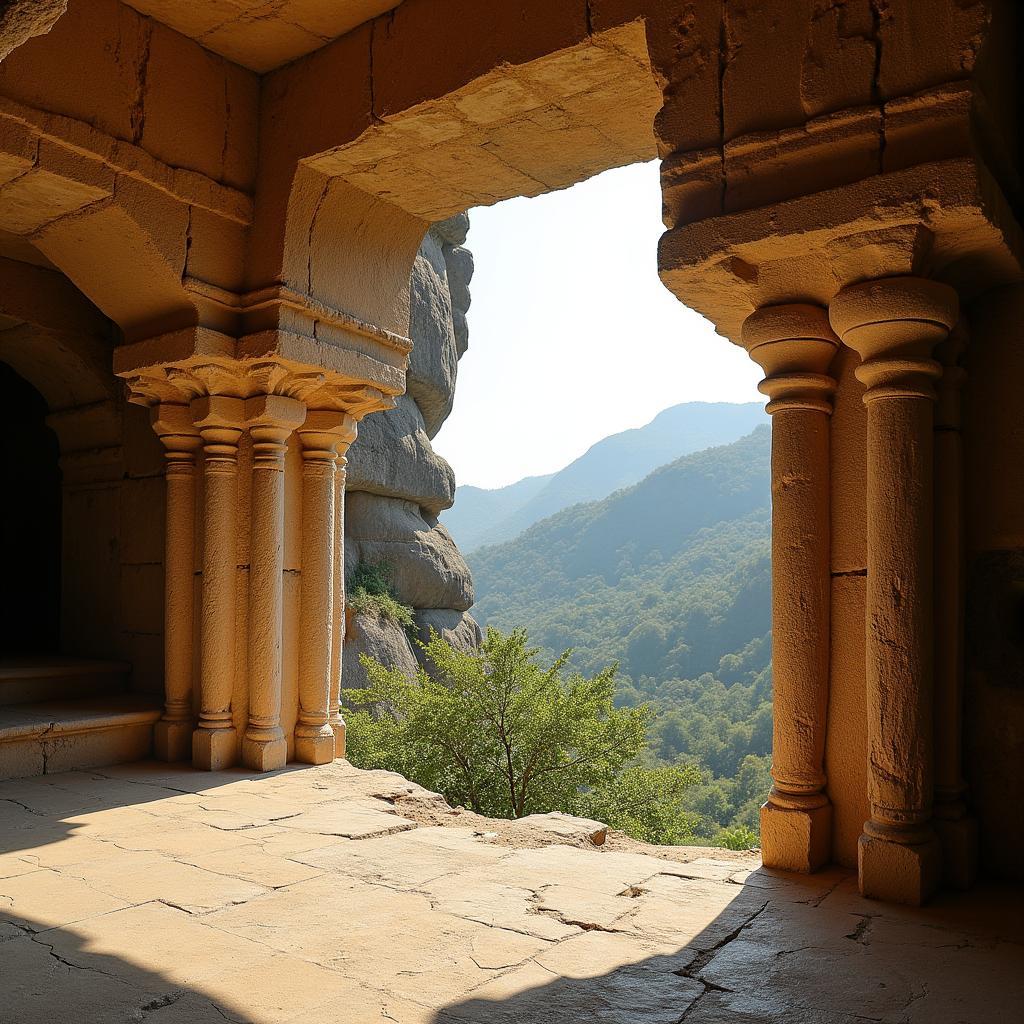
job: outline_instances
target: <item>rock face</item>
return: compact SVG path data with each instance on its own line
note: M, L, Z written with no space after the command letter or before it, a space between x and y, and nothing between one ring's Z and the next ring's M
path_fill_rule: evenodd
M11 52L30 38L46 33L67 9L67 0L8 0L0 3L0 60L4 59Z
M424 641L432 628L454 644L467 649L480 643L480 627L467 612L474 600L472 578L463 557L436 516L453 504L456 483L450 466L432 450L431 442L452 409L459 357L466 351L468 339L466 316L473 265L472 254L463 247L470 223L465 213L433 226L421 245L410 280L411 334L413 342L406 393L392 410L369 416L360 426L358 439L349 452L345 524L346 569L349 583L361 563L387 563L395 598L414 609L415 624ZM424 655L400 626L367 613L351 616L344 647L343 674L345 687L361 687L366 681L358 656L363 652L407 673L414 672Z

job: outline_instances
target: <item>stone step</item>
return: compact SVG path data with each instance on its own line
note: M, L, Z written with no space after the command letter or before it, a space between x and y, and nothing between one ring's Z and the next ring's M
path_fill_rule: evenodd
M126 692L131 666L123 662L94 660L57 655L6 657L0 660L0 707L62 699L76 699Z
M0 780L27 777L136 761L152 755L153 727L162 711L156 700L129 694L115 694L71 700L55 700L0 707Z

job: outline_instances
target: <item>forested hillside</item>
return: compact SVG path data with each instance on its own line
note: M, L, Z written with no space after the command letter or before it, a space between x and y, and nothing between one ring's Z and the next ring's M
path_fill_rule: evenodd
M614 491L638 482L654 470L682 456L736 440L766 420L761 403L742 404L690 402L666 409L645 426L614 434L596 443L584 454L557 473L524 479L503 488L489 490L464 486L457 489L454 507L442 514L442 521L464 552L486 544L498 544L512 539L535 523L577 503L603 499Z
M735 443L685 456L603 500L574 506L537 524L506 544L481 549L468 556L478 594L474 612L481 622L507 630L521 625L550 656L573 647L572 665L588 675L617 660L620 666L617 702L625 705L650 699L659 711L649 758L657 761L700 760L708 783L693 795L693 809L701 814L700 836L713 840L723 826L757 827L757 806L765 794L771 737L770 680L770 530L769 429L761 427Z

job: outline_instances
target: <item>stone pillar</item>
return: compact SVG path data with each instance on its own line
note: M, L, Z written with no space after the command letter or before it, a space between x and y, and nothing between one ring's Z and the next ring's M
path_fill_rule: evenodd
M338 454L335 466L334 506L335 510L333 582L330 711L329 721L335 738L335 757L344 757L346 753L346 725L341 712L342 661L346 624L346 617L344 516L347 458L346 451L355 438L354 429L351 438L339 441Z
M935 798L933 822L943 850L943 880L959 889L971 887L977 874L978 837L976 820L967 813L967 787L962 774L962 757L965 589L965 545L963 521L963 461L961 427L961 394L966 374L959 362L966 343L965 329L957 327L935 351L943 368L938 384L935 423L935 490L934 582L935 604Z
M287 760L287 743L281 725L283 622L284 516L284 472L288 438L306 417L303 402L283 396L268 395L248 399L245 404L245 414L253 444L253 474L252 478L248 656L249 720L242 745L242 760L245 766L260 771L270 771L283 767Z
M193 763L195 767L212 770L228 767L235 762L237 754L236 730L232 724L231 707L234 678L236 627L236 561L238 444L244 425L244 404L242 399L222 396L204 396L191 401L193 421L202 439L204 459L204 490L202 516L203 546L200 633L200 714L198 726L193 734Z
M868 781L871 819L865 824L858 851L859 885L864 896L918 905L925 901L939 882L942 855L931 822L933 794L933 438L934 383L942 368L930 355L958 318L957 294L944 284L909 276L874 280L846 288L831 302L830 319L839 336L862 357L856 376L867 387L867 505L866 670L869 747Z
M335 734L331 724L335 615L336 514L335 501L338 447L351 442L355 435L355 422L343 412L309 412L299 434L303 449L302 538L302 566L299 635L299 706L295 737L295 759L308 764L328 763L335 758ZM343 545L343 536L337 541Z
M831 860L832 807L825 791L824 756L828 694L830 635L830 518L829 431L835 381L826 373L839 346L824 309L814 305L789 304L760 308L744 322L742 336L746 349L767 374L758 389L770 399L766 409L772 417L772 591L774 716L772 766L773 788L761 811L762 856L765 866L811 873Z
M171 762L187 760L191 754L194 723L193 706L193 654L196 454L200 441L188 405L160 403L150 408L151 424L165 447L166 469L166 499L164 625L164 653L165 711L154 731L154 752L158 759Z

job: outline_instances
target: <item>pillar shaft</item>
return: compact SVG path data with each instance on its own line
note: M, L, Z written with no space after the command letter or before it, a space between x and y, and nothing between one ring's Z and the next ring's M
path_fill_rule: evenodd
M344 515L347 456L347 442L339 444L339 452L335 466L334 508L335 512L332 619L331 675L329 722L335 737L335 757L344 757L346 752L346 726L341 710L342 662L346 623Z
M288 437L304 418L304 404L294 399L271 395L247 400L245 410L253 445L253 463L249 589L248 677L249 689L249 719L242 747L242 759L246 766L263 772L282 768L287 760L287 744L281 725L283 622L284 516L284 476Z
M869 743L868 785L871 814L859 843L859 881L863 895L915 904L925 901L938 883L940 864L938 846L931 825L933 774L933 432L934 382L941 368L930 356L957 318L957 297L949 287L917 277L883 279L854 286L839 293L831 308L832 321L840 335L863 359L856 376L866 385L867 425L867 511L866 682Z
M354 438L354 426L350 418L340 413L310 412L299 434L303 448L302 543L302 572L299 635L299 705L295 736L295 756L298 761L314 764L327 763L335 758L335 734L331 724L332 658L334 652L336 529L335 499L338 446L348 438L347 429Z
M238 445L244 421L243 400L219 396L196 398L192 403L193 418L203 442L204 497L202 513L203 547L200 631L200 714L198 726L193 735L193 762L196 767L213 770L231 766L237 757L236 732L232 724L231 707L234 680L236 625L236 558Z
M151 421L165 448L166 468L166 530L165 534L164 655L165 711L154 731L154 749L156 758L167 761L187 760L191 752L193 725L193 649L196 451L200 443L187 405L158 404L152 408Z
M772 769L773 787L761 814L762 852L766 866L808 872L828 863L831 853L831 805L825 793L824 755L828 694L830 607L829 482L829 420L835 382L826 372L839 345L820 306L793 304L761 308L744 323L743 340L752 357L767 373L759 389L771 399L767 408L772 417L772 591L774 716Z
M869 795L873 822L913 835L930 819L932 798L932 573L931 568L932 411L930 398L922 394L872 400L869 393L868 415L867 686L869 733Z

